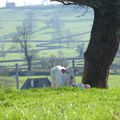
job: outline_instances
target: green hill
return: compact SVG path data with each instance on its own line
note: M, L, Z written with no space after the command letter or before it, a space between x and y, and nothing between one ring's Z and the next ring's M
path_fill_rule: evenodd
M74 7L71 6L71 7L55 6L52 8L46 7L37 9L33 8L25 8L7 9L0 9L0 27L2 28L0 32L0 35L1 37L6 36L9 34L15 33L16 31L16 26L21 25L21 24L26 17L31 13L33 16L35 26L34 27L34 32L35 30L34 37L31 39L39 39L39 40L43 39L47 40L51 39L51 34L48 33L55 32L55 30L53 27L49 27L47 26L47 22L52 22L51 20L55 21L55 22L59 22L59 20L62 24L61 29L63 32L66 31L70 30L73 34L78 33L90 31L92 23L93 18L93 14L92 10L89 10L87 14L83 16L80 15L83 13L83 9L81 10L78 9ZM88 34L85 38L88 40ZM7 39L11 39L9 36ZM46 35L42 34L45 33L46 33ZM56 21L54 20L56 19Z
M26 19L28 19L29 15L32 15L33 28L33 32L32 36L29 40L30 47L32 48L33 52L37 53L37 57L39 58L44 57L59 56L70 57L74 57L79 56L79 54L76 48L82 44L84 44L84 52L87 47L88 42L90 38L90 32L92 27L93 21L93 17L94 15L92 9L88 9L88 10L85 14L85 9L78 7L80 8L73 6L68 6L58 5L56 6L41 6L25 7L20 7L12 9L5 9L7 8L0 9L0 57L0 61L9 60L16 60L23 59L24 55L22 50L20 46L14 42L10 42L14 39L12 38L17 35L16 28L18 26L22 25L23 21ZM16 63L14 62L9 62L5 63L1 63L0 65L12 65ZM120 60L115 59L115 63L116 62L119 61ZM19 64L23 64L25 62L19 62Z
M31 46L34 52L38 51L37 52L37 56L40 57L49 57L54 55L55 56L59 56L59 52L62 51L63 55L69 57L74 57L79 55L79 54L76 50L78 45L83 43L80 42L83 41L89 41L90 33L92 25L93 19L93 12L90 8L87 13L83 16L85 10L82 8L78 8L71 6L68 7L59 5L60 6L38 7L24 8L4 9L0 9L0 39L1 47L0 60L8 60L23 59L24 56L21 50L20 46L16 45L16 43L14 42L10 42L17 33L16 31L16 27L21 25L25 19L27 19L29 15L32 15L33 25L33 32L32 36L29 40ZM3 58L3 52L7 54ZM86 47L88 42L85 43L85 49ZM68 40L69 42L69 47L68 44ZM12 63L7 63L10 64Z

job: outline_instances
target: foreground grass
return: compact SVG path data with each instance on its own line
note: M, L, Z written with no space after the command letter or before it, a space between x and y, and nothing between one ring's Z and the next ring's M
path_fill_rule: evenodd
M34 89L22 91L17 91L9 89L0 89L0 120L119 120L120 118L120 89L108 89L110 90L95 89L95 88L87 90L83 90L78 88L70 88L52 89L48 88L46 89Z

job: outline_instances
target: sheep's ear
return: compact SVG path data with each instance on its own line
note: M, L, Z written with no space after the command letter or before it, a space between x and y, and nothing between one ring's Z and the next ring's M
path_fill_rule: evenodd
M67 71L65 69L61 69L62 73L65 73Z

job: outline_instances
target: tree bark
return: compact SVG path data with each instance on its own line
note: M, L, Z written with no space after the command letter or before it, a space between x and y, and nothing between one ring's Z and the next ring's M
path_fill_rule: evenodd
M27 59L28 69L26 69L30 72L32 68L32 56L28 56Z
M110 67L113 61L119 46L119 42L120 16L120 9L113 4L108 2L107 4L103 4L100 8L94 8L94 17L93 28L92 28L90 41L87 49L85 53L84 54L84 68L82 82L85 84L89 84L93 87L104 88L108 88L108 84L107 83L108 79L108 75Z
M85 5L90 7L94 9L94 14L95 14L94 18L93 27L91 32L91 36L89 44L87 49L85 53L84 54L84 59L85 63L84 64L84 68L82 82L85 84L89 84L93 87L106 88L108 87L107 83L109 71L111 65L113 61L119 46L120 38L120 0L50 0L52 1L56 1L61 2L66 5L76 4L81 5Z
M30 72L32 68L32 55L29 55L28 49L27 40L25 40L23 44L24 44L24 48L23 46L24 50L25 58L27 62L27 67L28 65L27 71L29 71Z

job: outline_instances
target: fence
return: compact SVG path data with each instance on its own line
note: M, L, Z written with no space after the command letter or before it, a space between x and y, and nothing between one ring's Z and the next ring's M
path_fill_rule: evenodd
M18 66L16 63L14 66L10 66L10 65L6 67L2 65L0 68L0 86L1 86L5 87L4 86L16 89L22 88L21 87L27 78L32 78L34 76L38 77L45 76L43 77L48 76L49 76L49 72L52 67L58 65L58 64L62 64L65 65L65 64L72 67L80 69L79 70L79 71L78 75L82 74L83 70L84 62L83 58L75 57L69 57L65 58L44 58L34 61L33 66L32 72L27 72L27 70L26 72L27 66L26 64ZM119 75L120 75L120 56L116 56L116 57L110 69L110 74ZM44 64L42 62L46 63L43 65L40 64ZM47 63L49 63L48 65L47 67ZM48 62L52 61L51 62L51 63ZM20 79L19 77L20 75ZM49 65L50 64L52 65Z

